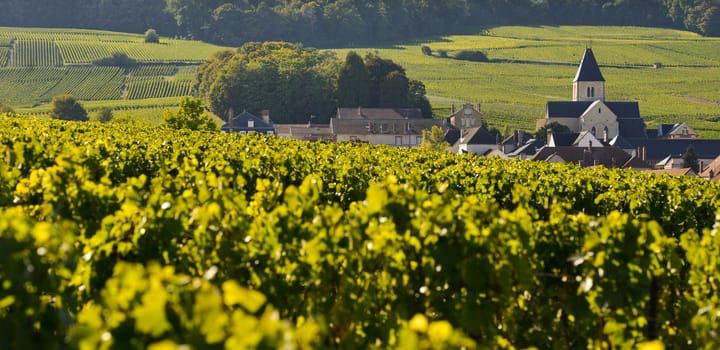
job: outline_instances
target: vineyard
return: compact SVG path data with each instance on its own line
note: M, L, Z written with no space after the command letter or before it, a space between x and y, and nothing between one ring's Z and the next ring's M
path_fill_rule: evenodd
M0 248L0 341L4 349L28 348L133 349L219 348L430 349L447 348L632 349L642 346L653 348L711 349L720 347L718 285L720 274L720 185L697 178L658 176L627 171L476 157L351 143L311 143L260 135L186 132L133 124L72 123L25 117L0 117Z
M475 35L454 35L429 39L419 43L405 43L387 47L351 48L359 53L374 52L391 59L406 68L409 76L424 83L434 108L448 108L450 103L481 102L489 124L501 128L534 130L536 119L544 117L546 101L562 101L572 99L571 84L586 45L592 47L607 83L607 99L614 101L639 101L641 112L649 127L656 128L659 123L687 122L699 131L702 138L720 138L720 90L720 39L703 37L688 32L655 28L575 26L540 27L497 27ZM463 50L482 51L491 62L472 62L439 57L442 51L450 57ZM432 57L422 54L421 46L428 46L434 54ZM333 50L342 58L350 49ZM665 68L656 70L651 66L656 62L661 62Z
M4 84L0 87L0 101L16 107L35 108L49 102L54 95L68 93L83 101L119 101L125 99L135 100L182 96L190 93L195 70L201 62L219 47L199 42L164 38L160 44L146 44L140 35L84 30L0 28L0 76ZM109 57L118 52L124 53L139 63L137 67L128 70L117 67L100 67L93 65L95 61ZM176 98L168 106L177 105Z

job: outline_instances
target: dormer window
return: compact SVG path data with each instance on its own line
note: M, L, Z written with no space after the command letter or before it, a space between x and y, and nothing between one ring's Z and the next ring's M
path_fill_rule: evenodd
M684 128L682 132L683 135L688 135L689 133L688 129L686 128Z
M254 128L254 121L252 120L248 120L248 128Z

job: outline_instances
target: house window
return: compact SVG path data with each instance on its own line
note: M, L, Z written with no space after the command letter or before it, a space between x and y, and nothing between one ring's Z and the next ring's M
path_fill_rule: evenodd
M248 120L248 128L254 128L254 121L252 120Z
M598 114L601 114L602 113L601 108L598 108Z
M416 144L421 144L422 142L422 136L416 136Z
M402 145L402 136L395 136L395 145L399 145L398 146Z
M266 132L268 133L266 134L270 135L274 135L274 131L270 130Z
M591 88L589 87L587 87L587 96L590 97L591 97Z
M684 128L682 132L683 135L688 135L689 133L687 128Z
M596 128L594 127L592 127L591 132L593 136L597 136L596 133Z

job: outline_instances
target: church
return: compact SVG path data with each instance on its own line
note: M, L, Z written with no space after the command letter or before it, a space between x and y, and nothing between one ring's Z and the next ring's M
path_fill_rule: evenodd
M646 126L640 115L638 102L611 102L605 100L606 92L605 81L591 48L586 48L584 55L578 69L572 85L573 95L573 101L547 102L545 118L538 120L537 129L554 122L567 126L572 132L579 133L587 130L597 139L607 141L618 136L625 138L646 138Z

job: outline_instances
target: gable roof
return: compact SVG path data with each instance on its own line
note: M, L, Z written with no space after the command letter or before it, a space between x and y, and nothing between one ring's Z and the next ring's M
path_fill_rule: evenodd
M447 130L444 137L444 141L446 141L451 146L455 144L460 140L461 136L461 130L453 128Z
M718 156L703 169L701 171L701 175L704 177L709 178L710 176L711 171L713 175L713 178L720 174L720 156Z
M598 102L598 101L551 101L546 103L546 113L548 118L578 118L582 116L592 104ZM620 119L641 119L638 102L608 102L600 101L600 102L604 104Z
M697 176L697 173L691 168L670 168L668 169L659 169L647 170L645 171L652 174L659 175L666 174L674 176Z
M627 138L627 141L636 149L640 147L645 147L647 152L646 159L651 160L662 160L669 156L676 158L680 158L686 151L688 146L692 144L699 159L714 159L720 155L720 140L694 139L660 139L638 138Z
M595 57L591 48L586 48L585 52L573 82L584 81L605 81L602 75Z
M621 149L616 147L604 147L600 148L584 147L563 146L559 147L543 147L531 160L535 161L542 160L546 160L552 157L558 157L568 163L581 164L581 166L586 167L597 165L602 165L608 168L617 168L621 167L631 159L630 155Z
M244 111L244 112L232 118L232 130L231 129L230 123L225 123L221 128L222 131L230 132L231 131L255 131L261 132L268 131L274 131L274 127L272 121L266 123L263 119L256 116L251 113ZM253 127L249 127L249 121L253 121Z
M418 108L368 108L359 107L355 108L338 108L337 113L337 118L344 119L418 119L422 118L422 111Z
M465 137L461 138L460 143L464 144L479 145L483 144L488 145L494 145L498 143L498 141L495 136L489 133L485 127L477 127L468 129L468 134L465 135Z
M568 146L572 146L579 137L581 133L558 133L552 132L550 134L550 138L548 138L548 145L555 147Z

